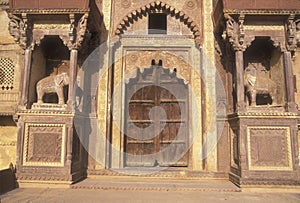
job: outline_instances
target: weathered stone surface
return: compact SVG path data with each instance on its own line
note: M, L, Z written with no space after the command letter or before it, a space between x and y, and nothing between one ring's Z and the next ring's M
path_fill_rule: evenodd
M9 167L10 163L16 164L16 155L17 135L17 127L15 126L0 126L0 170L2 169L6 169Z

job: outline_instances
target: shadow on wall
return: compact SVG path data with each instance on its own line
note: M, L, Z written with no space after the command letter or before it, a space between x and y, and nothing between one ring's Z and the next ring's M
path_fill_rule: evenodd
M0 195L4 193L12 190L18 187L15 174L15 170L12 163L11 165L10 163L10 168L2 170L0 170Z

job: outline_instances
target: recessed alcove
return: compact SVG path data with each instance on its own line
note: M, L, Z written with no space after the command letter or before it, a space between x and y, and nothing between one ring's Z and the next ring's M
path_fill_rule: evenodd
M254 106L265 105L282 106L284 102L285 93L284 89L285 85L284 80L284 76L283 59L281 51L275 47L269 37L256 37L252 44L247 49L244 53L244 77L245 95L245 99L248 105Z
M63 43L59 36L45 36L42 40L40 45L36 46L32 54L32 62L30 79L29 90L29 100L30 104L31 104L37 101L37 95L36 86L39 81L44 78L48 76L54 76L63 73L69 73L69 66L70 54L68 49ZM43 97L43 103L58 103L58 97L56 93L46 93ZM63 86L65 103L67 101L68 93L68 86Z

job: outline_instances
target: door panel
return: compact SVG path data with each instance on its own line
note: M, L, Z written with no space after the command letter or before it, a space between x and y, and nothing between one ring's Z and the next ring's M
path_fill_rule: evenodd
M188 87L184 85L183 81L177 78L175 73L170 74L168 70L166 70L159 66L154 66L148 69L145 69L143 75L138 71L137 77L130 80L130 83L126 85L126 103L127 108L125 113L126 117L125 126L125 166L156 166L157 164L160 166L188 166L189 154L188 145L189 147L188 132Z

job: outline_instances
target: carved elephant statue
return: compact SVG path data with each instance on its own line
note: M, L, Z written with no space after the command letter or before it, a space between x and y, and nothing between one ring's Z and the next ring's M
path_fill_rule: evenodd
M57 93L59 102L57 103L62 104L66 103L64 101L63 87L69 84L69 78L67 74L68 73L62 73L57 75L51 76L47 76L49 77L44 78L39 81L38 82L36 86L37 96L38 97L37 102L38 104L43 103L43 97L45 93Z
M272 100L273 105L277 103L276 92L277 94L277 88L276 83L269 78L267 77L261 77L257 76L257 69L254 64L249 64L249 66L245 68L244 77L244 82L245 92L249 102L250 106L256 106L256 98L257 94L269 94Z

